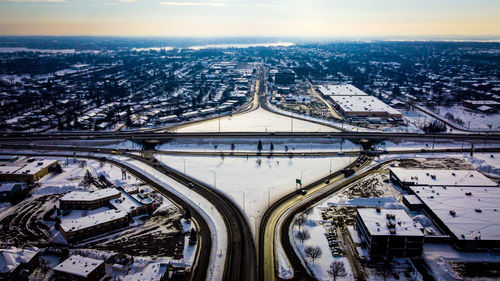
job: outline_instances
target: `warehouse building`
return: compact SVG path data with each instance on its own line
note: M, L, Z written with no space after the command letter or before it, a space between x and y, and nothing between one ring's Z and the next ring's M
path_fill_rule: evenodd
M452 237L452 243L458 250L467 251L487 251L491 250L496 251L500 250L500 188L496 187L482 187L448 186L442 185L440 186L414 186L410 187L411 191L423 204L423 209L439 227Z
M363 96L360 95L356 96L331 96L329 97L332 102L335 109L345 116L350 117L364 118L371 117L377 117L385 119L392 118L402 118L402 113L381 101L375 97L371 96Z
M367 94L356 87L350 84L341 85L339 84L325 84L327 85L322 85L318 86L318 90L320 91L323 96L368 96L368 94Z
M394 167L390 169L390 177L393 182L404 188L407 188L411 186L472 186L484 187L494 187L499 185L476 170L456 170L434 169L409 169Z
M35 182L41 178L49 173L50 168L58 164L58 160L53 160L30 158L25 158L3 166L0 166L0 181L14 181L31 182Z
M357 209L356 226L361 237L369 252L370 257L375 258L398 257L416 257L421 256L423 248L424 240L423 227L417 222L411 219L404 209L398 209L363 208Z

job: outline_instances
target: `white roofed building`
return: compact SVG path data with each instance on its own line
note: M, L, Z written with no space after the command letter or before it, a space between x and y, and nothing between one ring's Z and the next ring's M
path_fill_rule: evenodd
M417 257L421 255L423 249L424 237L423 228L421 224L411 219L404 209L400 209L361 208L357 209L356 226L364 243L368 249L371 257Z
M122 210L112 210L101 212L95 214L74 219L70 219L62 220L59 225L59 229L62 235L69 241L74 241L87 238L120 228L128 225L130 217L128 213Z
M60 209L65 210L71 209L78 210L87 210L96 209L108 205L110 200L121 196L121 192L115 188L107 188L89 192L85 191L72 191L68 193L61 197L59 201Z
M403 187L426 185L433 186L470 186L493 187L498 186L498 184L494 182L476 170L456 170L434 169L410 169L394 167L390 169L390 176L392 181Z
M25 249L15 248L9 248L7 249L0 249L0 279L11 280L21 280L23 275L30 272L36 268L39 263L38 258L39 250L36 248L29 248Z
M78 280L91 281L98 280L105 275L105 265L104 261L81 256L77 255L73 255L55 267L53 269L55 273L57 280Z

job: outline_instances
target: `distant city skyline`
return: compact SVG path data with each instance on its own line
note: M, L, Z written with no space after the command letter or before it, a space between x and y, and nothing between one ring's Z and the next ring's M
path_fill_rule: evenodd
M119 36L281 36L304 37L357 37L420 36L500 36L500 0L471 1L459 0L424 0L418 1L396 0L271 0L267 1L235 0L191 0L187 1L175 0L165 1L158 0L0 0L0 35L78 35Z

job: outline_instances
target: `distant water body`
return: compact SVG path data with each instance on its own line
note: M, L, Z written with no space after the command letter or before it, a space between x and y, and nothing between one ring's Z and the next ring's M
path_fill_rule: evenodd
M239 48L262 47L284 47L293 46L295 43L287 42L276 42L274 43L248 43L242 44L244 43L224 44L212 44L192 46L186 47L185 49L197 50L208 49L216 49L235 48ZM159 51L163 50L168 51L174 49L174 47L149 47L145 48L131 48L132 51L140 52L155 51ZM181 49L183 48L178 48Z

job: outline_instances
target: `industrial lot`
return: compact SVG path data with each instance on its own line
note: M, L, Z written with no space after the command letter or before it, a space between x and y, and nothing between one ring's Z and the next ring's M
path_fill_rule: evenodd
M0 279L13 280L401 280L497 280L500 261L500 191L499 80L491 69L498 66L493 62L478 65L474 53L496 54L499 45L485 44L415 42L401 47L401 42L379 43L304 45L192 48L178 47L77 50L70 53L17 51L0 51L1 136L0 145ZM46 61L30 70L15 65L18 59ZM438 67L426 67L418 52L441 62ZM361 49L379 54L378 58L367 58ZM445 63L451 54L463 59Z

